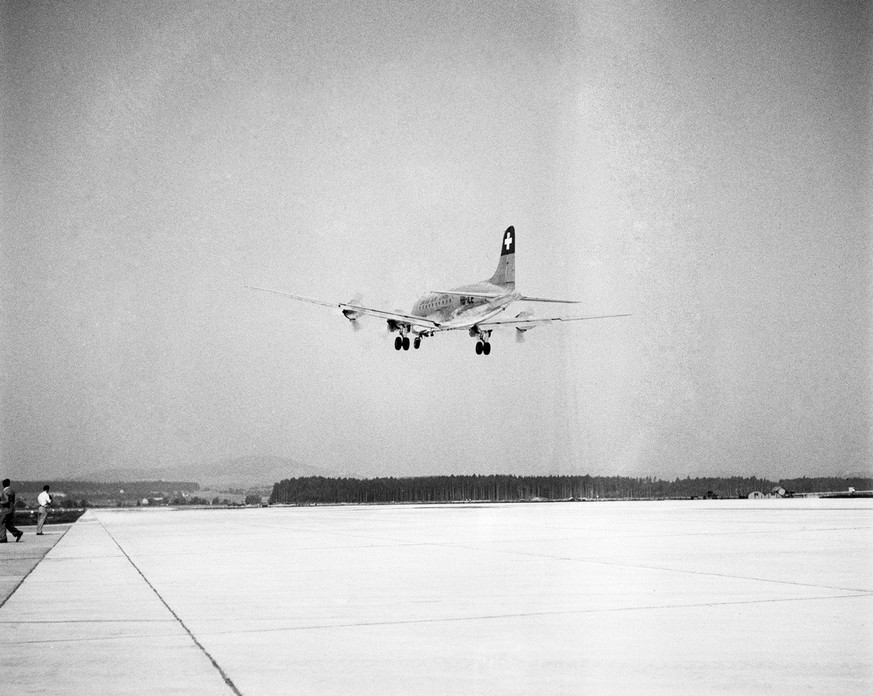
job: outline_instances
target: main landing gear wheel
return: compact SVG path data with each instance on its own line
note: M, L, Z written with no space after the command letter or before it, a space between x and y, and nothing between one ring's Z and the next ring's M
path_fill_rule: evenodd
M413 342L413 346L416 350L420 348L421 344L421 337L416 337Z
M489 342L485 342L480 340L476 343L475 350L477 355L489 355L491 351L491 346Z
M409 336L396 336L394 342L394 346L396 351L405 350L409 350L411 343ZM416 343L415 347L418 348L420 343L420 338L416 338Z

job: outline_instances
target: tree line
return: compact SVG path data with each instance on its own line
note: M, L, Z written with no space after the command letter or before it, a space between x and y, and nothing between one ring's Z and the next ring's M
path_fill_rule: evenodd
M775 488L782 487L788 492L840 491L852 487L858 490L870 490L873 486L873 478L849 478L829 477L786 479L775 481L754 477L715 477L666 480L651 477L593 476L451 475L447 476L355 478L303 477L286 479L274 484L269 503L298 504L434 503L464 501L501 501L609 499L684 499L698 497L745 498L754 491L768 493Z

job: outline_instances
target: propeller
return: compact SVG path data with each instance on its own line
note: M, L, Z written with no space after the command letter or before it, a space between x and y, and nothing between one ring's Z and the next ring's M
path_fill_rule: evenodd
M362 326L358 320L360 313L354 311L349 309L345 309L341 311L345 317L349 320L354 331L356 332L361 330ZM359 292L345 304L355 306L359 306L363 296Z
M516 326L516 343L525 343L525 335L528 330L534 326L528 326L527 328L523 328ZM533 316L532 312L525 311L521 311L515 318L521 320L527 319Z

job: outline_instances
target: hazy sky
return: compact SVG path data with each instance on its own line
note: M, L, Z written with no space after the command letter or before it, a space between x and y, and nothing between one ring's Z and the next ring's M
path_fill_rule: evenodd
M857 2L369 2L5 2L2 6L2 416L0 470L18 479L116 467L169 466L249 455L273 455L349 474L524 473L803 475L871 471L871 116L870 3ZM421 292L488 278L496 265L502 231L511 223L517 230L517 283L526 294L583 299L583 313L633 312L630 318L538 328L517 345L511 332L493 336L490 357L475 356L473 340L461 332L426 340L421 350L397 353L382 321L372 318L359 333L329 310L243 289L249 283L342 302L361 292L365 302L406 311Z

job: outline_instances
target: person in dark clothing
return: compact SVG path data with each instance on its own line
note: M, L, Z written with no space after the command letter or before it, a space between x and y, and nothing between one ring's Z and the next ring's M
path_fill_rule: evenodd
M15 538L17 543L24 534L14 526L14 520L16 496L9 479L3 479L2 484L3 488L0 494L0 516L2 516L2 520L0 520L0 543L7 543L7 529Z

